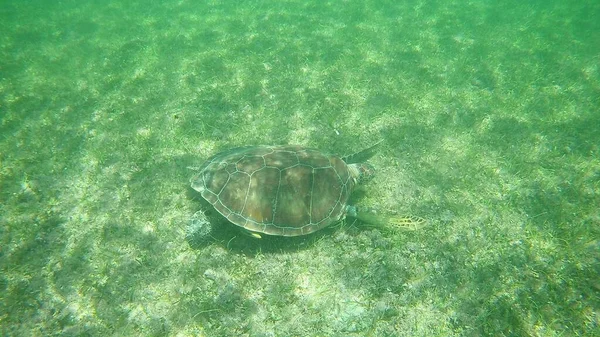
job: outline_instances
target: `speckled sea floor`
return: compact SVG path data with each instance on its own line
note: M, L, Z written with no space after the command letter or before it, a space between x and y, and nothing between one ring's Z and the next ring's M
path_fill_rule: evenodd
M243 1L90 2L2 1L0 7L0 336L600 336L600 147L600 4L596 1L497 2L463 1ZM217 224L211 240L199 242L189 238L189 221L202 204L187 184L194 168L215 151L247 144L302 144L341 154L351 153L383 139L381 150L370 162L378 169L376 178L356 192L355 203L428 218L428 225L416 231L370 228L352 219L309 237L252 239L226 224Z

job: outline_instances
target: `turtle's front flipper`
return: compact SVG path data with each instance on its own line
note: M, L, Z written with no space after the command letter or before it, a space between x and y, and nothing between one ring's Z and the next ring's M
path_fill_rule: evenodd
M426 220L420 217L414 216L401 216L394 214L390 214L393 212L382 212L372 208L363 207L359 208L352 206L348 206L348 216L355 217L369 225L383 229L391 229L416 230L421 228L426 224Z
M372 157L376 153L379 148L379 147L383 140L380 140L380 141L376 143L368 148L353 154L349 155L343 157L342 160L348 164L359 163L363 163L365 162Z

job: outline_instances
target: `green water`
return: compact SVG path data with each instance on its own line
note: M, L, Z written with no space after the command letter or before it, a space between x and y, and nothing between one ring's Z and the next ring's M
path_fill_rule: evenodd
M3 1L0 9L0 336L600 336L600 1L215 1ZM301 144L344 155L356 151L383 139L380 152L371 160L378 176L355 194L354 203L427 218L428 225L415 231L372 229L350 220L306 238L257 240L240 234L232 225L218 223L212 238L201 242L189 239L189 221L202 204L187 182L205 158L220 150L247 144Z

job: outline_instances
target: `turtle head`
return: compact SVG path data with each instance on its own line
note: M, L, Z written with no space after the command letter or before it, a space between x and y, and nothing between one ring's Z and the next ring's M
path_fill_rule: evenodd
M365 183L369 181L374 177L375 171L374 167L367 163L357 163L348 165L351 174L356 183L359 184Z

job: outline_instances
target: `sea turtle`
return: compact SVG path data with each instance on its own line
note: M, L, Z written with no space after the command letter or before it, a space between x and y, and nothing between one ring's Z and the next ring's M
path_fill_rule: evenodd
M374 172L373 167L364 162L373 156L379 144L379 143L346 158L327 154L315 149L296 145L268 146L249 146L235 148L218 153L207 160L190 180L191 186L222 215L230 222L247 230L255 236L260 238L260 233L278 236L298 236L312 233L342 220L347 216L357 217L371 223L390 221L400 223L414 218L382 217L371 212L367 213L358 212L357 208L348 204L349 198L356 185L371 178Z

